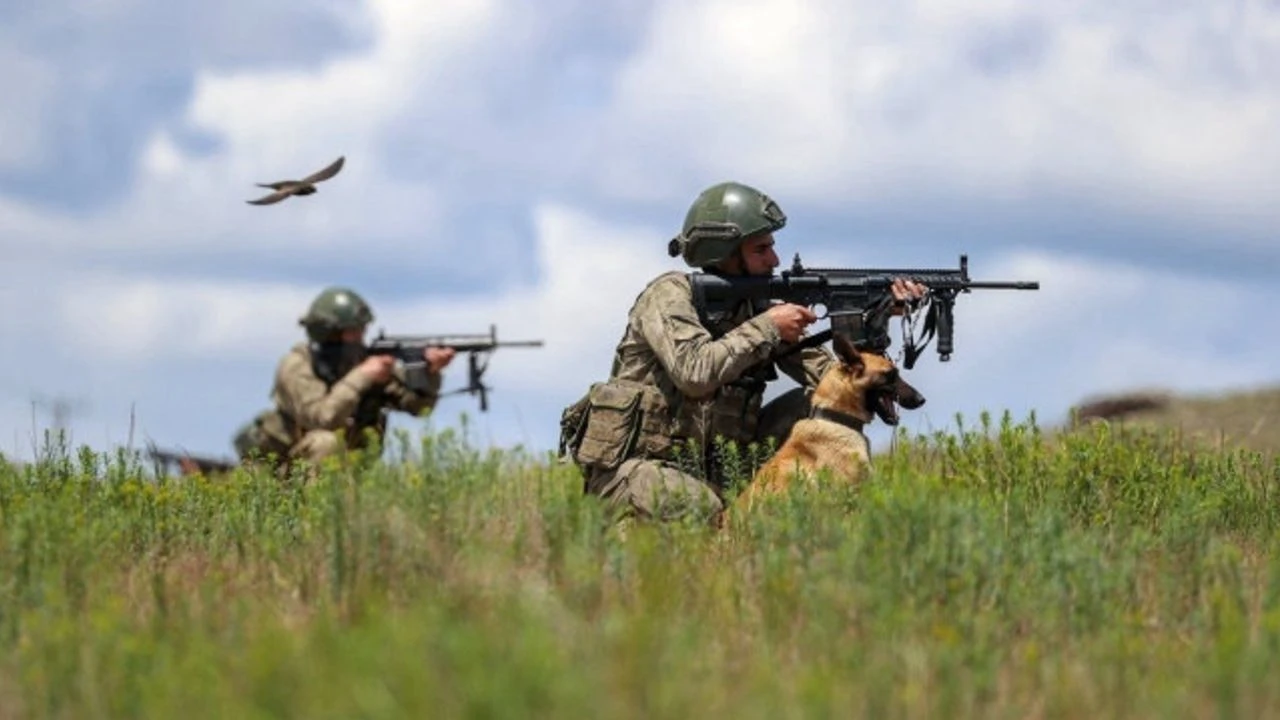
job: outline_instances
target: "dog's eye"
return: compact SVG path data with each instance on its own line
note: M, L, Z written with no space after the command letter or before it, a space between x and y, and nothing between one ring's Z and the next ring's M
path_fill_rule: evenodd
M889 383L896 383L899 378L899 374L897 369L895 368L886 373L886 378Z

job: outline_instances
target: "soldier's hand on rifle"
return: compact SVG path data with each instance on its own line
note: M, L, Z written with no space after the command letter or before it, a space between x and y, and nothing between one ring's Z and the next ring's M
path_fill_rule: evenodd
M783 340L790 343L798 342L803 336L805 327L817 321L816 315L806 307L797 304L783 303L770 308L765 312L776 325Z
M390 380L395 366L396 358L390 355L373 355L362 361L359 367L360 371L368 376L375 384L384 384Z
M909 302L913 302L924 297L928 288L918 283L902 278L895 278L891 287L895 302L893 314L900 315L904 312Z
M429 347L424 350L423 356L429 367L432 372L438 373L445 367L450 364L456 353L455 348Z

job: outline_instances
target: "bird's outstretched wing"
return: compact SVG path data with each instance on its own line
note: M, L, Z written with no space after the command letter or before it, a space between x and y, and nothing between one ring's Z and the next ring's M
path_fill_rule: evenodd
M345 156L341 156L325 168L305 178L300 182L307 183L315 183L329 179L336 175L343 167L345 160Z
M274 192L255 200L251 200L245 201L249 204L258 205L264 205L273 204L278 202L293 194L289 189Z

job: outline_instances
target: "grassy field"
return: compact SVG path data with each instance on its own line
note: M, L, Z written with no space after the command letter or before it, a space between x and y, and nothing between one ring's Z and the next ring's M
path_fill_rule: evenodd
M1174 432L1094 424L1063 434L1006 419L947 435L900 438L865 486L795 494L721 532L685 525L608 530L572 468L518 451L474 450L450 430L427 438L402 464L334 463L312 484L283 484L241 471L226 477L155 480L144 477L138 459L58 452L18 471L0 462L0 717L329 718L416 717L798 718L802 717L1163 718L1256 717L1280 714L1280 459L1252 449L1198 447Z

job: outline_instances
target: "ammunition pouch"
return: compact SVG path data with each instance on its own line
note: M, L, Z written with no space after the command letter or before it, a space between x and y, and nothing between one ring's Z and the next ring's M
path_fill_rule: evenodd
M560 453L573 460L582 470L614 470L630 457L665 457L672 447L670 432L672 424L665 399L657 388L627 381L612 380L593 384L585 395L563 411L561 422Z
M744 443L748 443L754 438L763 401L763 383L742 382L744 383L726 385L721 388L704 419L704 424L699 430L699 436L706 438L709 443L718 438Z
M578 451L584 435L589 412L589 394L586 394L563 410L560 423L560 432L558 454L563 459L568 459L577 462Z
M280 413L272 408L261 412L252 420L242 426L233 437L233 444L239 458L243 461L255 456L264 458L273 454L280 459L286 458L293 444L291 428L291 423Z

